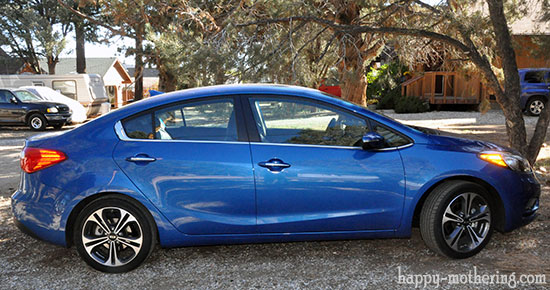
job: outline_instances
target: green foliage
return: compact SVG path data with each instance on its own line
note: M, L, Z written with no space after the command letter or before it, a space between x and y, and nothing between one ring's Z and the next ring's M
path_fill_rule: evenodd
M414 96L406 96L395 99L395 105L394 109L396 113L420 113L425 112L429 110L429 104L418 97Z
M395 87L394 89L384 92L382 96L379 98L378 103L376 107L378 109L393 109L395 106L396 101L400 98L401 98L401 91L400 87Z
M368 84L367 89L367 100L378 99L378 103L377 108L382 109L390 109L394 108L394 102L395 98L399 97L401 91L400 86L403 78L403 74L407 71L407 67L398 61L396 60L383 65L379 68L372 67L370 71L367 74L367 80Z

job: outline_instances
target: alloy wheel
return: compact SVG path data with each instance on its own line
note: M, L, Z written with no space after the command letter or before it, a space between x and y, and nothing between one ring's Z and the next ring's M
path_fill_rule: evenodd
M139 253L143 243L143 232L140 224L134 216L126 210L116 207L105 207L99 209L94 212L85 220L82 235L82 243L87 254L97 262L105 266L112 267L116 267L125 265L131 262Z
M542 111L544 108L544 103L540 100L533 100L535 101L531 102L529 108L530 112L534 115L539 115Z
M477 248L486 238L489 232L491 225L491 214L489 206L486 200L480 194L469 192L460 194L453 199L446 208L442 220L442 228L444 240L449 247L455 251L464 253L469 252Z

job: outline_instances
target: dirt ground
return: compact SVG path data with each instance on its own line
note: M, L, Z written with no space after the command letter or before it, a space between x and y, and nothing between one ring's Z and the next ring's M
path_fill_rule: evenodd
M547 282L543 285L530 285L529 288L546 288L550 282L550 210L547 206L550 202L550 188L545 184L542 195L540 214L536 220L527 226L506 234L494 233L492 240L482 252L471 258L463 260L453 260L439 256L426 248L417 228L410 239L355 240L192 247L173 249L157 249L141 267L129 273L113 275L100 273L88 267L78 256L74 248L68 249L32 239L19 231L13 224L9 198L19 183L19 154L24 138L35 134L25 129L4 128L0 132L0 287L5 289L70 288L240 288L415 288L414 284L404 284L412 281L408 275L424 275L423 282L430 276L443 278L449 275L508 275L519 283L492 284L484 285L475 282L455 285L448 281L432 282L427 285L431 287L439 286L444 289L505 288L512 286L526 286L519 284L520 275L545 275ZM397 115L392 117L414 124L447 130L460 135L505 144L506 140L504 126L497 124L478 124L451 120L472 118L467 116L453 117L426 114L413 116Z

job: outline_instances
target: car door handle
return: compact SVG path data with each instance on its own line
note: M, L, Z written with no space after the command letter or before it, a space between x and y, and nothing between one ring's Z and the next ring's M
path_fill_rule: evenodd
M127 161L132 162L152 162L156 161L156 158L151 157L147 156L132 156L134 157L130 157L126 158Z
M268 161L260 162L258 164L259 166L264 167L272 171L277 171L277 172L281 171L286 168L289 168L291 165L282 161L282 160L275 158L273 158Z

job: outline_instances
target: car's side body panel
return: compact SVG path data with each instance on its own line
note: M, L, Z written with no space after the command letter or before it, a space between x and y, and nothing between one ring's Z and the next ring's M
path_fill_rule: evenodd
M520 69L519 72L521 88L521 93L520 102L521 108L526 108L527 103L531 97L540 96L550 98L550 69ZM545 73L544 82L542 83L532 83L528 82L525 78L528 72L535 72L540 71Z
M403 223L396 234L404 237L410 235L412 218L416 207L423 195L435 184L448 179L464 177L473 177L484 181L496 190L502 201L505 212L504 231L509 231L522 225L527 221L523 217L525 207L532 194L540 192L540 186L531 174L519 175L508 169L481 161L476 155L463 148L449 148L436 145L417 144L411 147L400 150L405 167L407 186L403 217ZM432 158L436 154L446 158Z
M193 142L156 140L148 141L121 141L115 149L114 158L119 166L148 198L172 223L180 232L188 234L214 234L247 233L255 232L256 220L254 180L251 163L249 142ZM128 157L141 154L154 157L156 161L150 163L126 161Z
M253 157L256 186L258 221L258 231L267 233L282 232L352 231L357 230L393 230L399 226L404 195L404 174L400 156L397 150L370 152L357 148L336 148L329 146L298 146L291 144L276 144L254 143L251 147ZM266 161L277 157L291 166L279 172L258 166L259 162Z

